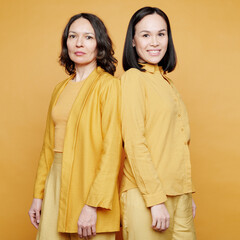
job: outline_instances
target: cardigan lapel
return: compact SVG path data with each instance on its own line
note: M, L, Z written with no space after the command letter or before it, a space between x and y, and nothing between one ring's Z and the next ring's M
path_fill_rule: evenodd
M66 219L67 213L66 209L62 207L67 205L68 199L67 199L71 177L72 167L75 155L75 151L76 139L79 128L79 124L81 117L83 111L86 103L94 88L99 78L104 71L99 67L93 71L84 82L75 101L71 110L67 124L65 136L64 141L63 158L62 163L61 189L67 189L67 192L60 192L60 199L59 214L63 216L64 219Z

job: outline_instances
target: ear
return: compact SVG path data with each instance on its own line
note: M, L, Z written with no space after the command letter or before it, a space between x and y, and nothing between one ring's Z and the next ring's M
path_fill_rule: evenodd
M132 46L135 47L135 40L133 38L132 42Z

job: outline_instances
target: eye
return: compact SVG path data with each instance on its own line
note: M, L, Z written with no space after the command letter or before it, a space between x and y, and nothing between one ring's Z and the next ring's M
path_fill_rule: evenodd
M149 34L143 34L144 39L145 38L149 37Z
M93 37L89 35L87 36L86 37L87 40L93 39Z
M69 37L69 38L73 38L72 39L76 37L74 34L70 34Z
M159 33L159 36L165 36L165 33Z

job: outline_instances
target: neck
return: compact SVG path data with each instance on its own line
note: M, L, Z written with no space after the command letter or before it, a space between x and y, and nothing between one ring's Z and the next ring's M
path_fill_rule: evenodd
M78 82L83 80L86 79L97 66L96 62L92 62L86 65L76 65L76 72L75 81Z

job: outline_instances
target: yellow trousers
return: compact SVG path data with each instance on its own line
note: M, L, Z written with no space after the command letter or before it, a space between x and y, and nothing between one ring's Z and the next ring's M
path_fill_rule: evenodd
M58 213L59 205L60 191L61 181L62 153L55 153L54 160L50 172L46 181L45 188L44 200L43 201L40 222L39 227L36 240L75 240L80 239L77 233L59 233L57 230ZM115 233L100 233L90 239L94 240L115 240Z
M146 207L143 199L138 189L134 188L122 193L121 198L121 216L123 236L123 240L195 240L196 238L194 225L192 213L192 194L185 194L178 196L169 196L165 204L168 210L170 217L170 225L168 229L163 232L159 232L152 229L152 219L150 209Z

